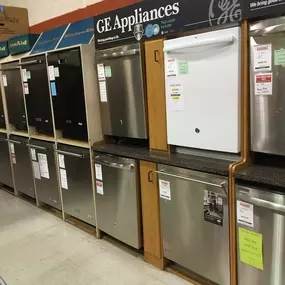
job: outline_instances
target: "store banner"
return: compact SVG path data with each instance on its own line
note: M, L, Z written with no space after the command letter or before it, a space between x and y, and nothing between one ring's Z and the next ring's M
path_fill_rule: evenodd
M20 35L13 37L8 40L8 45L10 54L15 54L27 52L31 50L36 42L39 36L38 34L23 34L25 35Z
M285 0L242 0L244 1L243 14L243 18L246 19L263 18L265 17L280 16L285 14Z
M94 36L94 32L93 17L91 17L71 24L65 33L62 39L57 48L63 48L76 45L83 44L89 44L93 38Z
M43 32L37 42L33 48L31 52L31 54L35 54L39 53L44 52L55 49L62 37L68 25L64 25L54 29Z
M243 0L203 0L199 1L195 0L146 0L139 3L96 16L94 19L95 43L96 49L102 49L133 42L146 40L195 29L209 27L234 22L240 21L242 17L242 6Z
M0 44L0 58L5 57L7 57L9 54L8 45L7 41L1 41Z

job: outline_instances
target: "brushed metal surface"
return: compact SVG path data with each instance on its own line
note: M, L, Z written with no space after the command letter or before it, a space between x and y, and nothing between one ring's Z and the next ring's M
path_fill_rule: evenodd
M17 191L25 194L29 196L30 197L35 198L35 194L33 178L33 172L30 157L29 148L27 145L29 141L28 139L21 137L15 136L11 136L10 139L16 142L20 142L20 144L18 143L14 143L15 152L16 160L16 164L13 164L14 175L15 183L15 187Z
M108 66L111 68L112 77L106 77L107 97L108 101L100 103L101 109L103 134L108 135L132 138L146 139L148 137L147 126L146 111L145 96L143 75L143 51L139 43L138 43L96 52L97 64L103 63L105 67ZM138 51L132 53L132 51L136 50ZM121 53L126 53L122 55Z
M68 155L64 155L65 167L67 174L68 189L62 189L63 204L64 212L72 216L89 224L96 226L95 211L94 205L93 190L91 172L90 155L89 150L84 149L80 148L60 145L58 149L63 151L77 154L82 155L77 157Z
M268 20L260 22L251 26L251 32L257 34L250 38L251 52L251 148L253 151L280 155L285 155L285 129L283 125L285 118L285 98L284 94L285 84L285 67L281 65L274 65L274 50L285 48L285 29L278 29L274 31L274 27L278 26L285 25L285 17L273 20L273 22ZM272 71L254 72L254 67L253 46L271 43L272 47ZM254 90L255 86L255 74L271 72L273 73L273 94L264 96L256 95Z
M142 246L140 204L139 174L138 163L136 160L108 155L100 154L95 156L95 164L102 164L103 183L104 195L99 194L96 188L96 205L98 228L121 241L135 248L139 248Z
M6 123L4 109L2 95L2 89L0 89L0 128L5 129L6 129Z
M205 184L193 182L161 174L158 175L159 179L170 182L171 192L171 200L160 199L161 218L163 241L164 256L169 259L187 268L192 271L221 285L230 285L229 250L229 230L228 207L228 198L225 192L226 189L206 184L215 184L220 185L226 182L228 178L220 176L164 165L158 165L159 172L163 171L170 174L205 182ZM223 207L224 213L223 226L219 226L204 220L204 190L215 192L223 199Z
M8 142L6 141L7 137L6 135L0 135L0 183L2 183L12 188L14 188L12 174L11 166L10 161L10 155L9 151Z
M30 144L34 145L37 158L38 162L38 154L46 154L47 158L49 173L49 179L43 177L42 176L40 180L35 178L36 190L38 200L47 204L57 209L61 210L61 202L59 192L59 186L57 180L57 171L55 162L54 145L53 143L41 141L31 140ZM43 149L36 148L37 146ZM30 149L32 148L34 147L30 147Z
M238 245L238 284L241 285L281 285L285 284L285 273L284 269L285 255L285 213L278 209L284 209L285 205L285 196L274 193L269 189L245 188L240 185L236 185L237 199L254 205L254 227L248 227L237 223L237 228L243 228L261 234L263 239L263 256L264 270L260 270L241 262L239 254L239 239L237 239Z

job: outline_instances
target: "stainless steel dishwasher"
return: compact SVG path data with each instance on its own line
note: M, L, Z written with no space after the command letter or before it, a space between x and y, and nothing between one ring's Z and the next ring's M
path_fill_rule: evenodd
M54 149L55 147L54 143L36 140L31 140L29 144L33 169L34 174L37 197L38 201L43 202L61 211L61 203L57 172L55 157Z
M96 200L97 225L100 230L135 248L141 248L142 244L141 223L141 212L138 164L136 160L132 159L109 155L110 154L96 154L95 157L96 194L95 192Z
M230 285L229 251L229 227L227 178L222 176L215 175L164 165L159 165L157 171L159 179L161 217L164 255L165 257L210 280L221 285Z
M33 174L32 166L30 156L28 144L29 144L29 139L25 137L15 136L10 136L8 140L9 144L13 169L14 174L15 186L16 191L23 193L32 198L36 198L35 194Z
M258 189L254 187L249 187L241 185L236 185L237 212L238 222L237 220L238 250L238 284L243 285L285 285L285 273L284 269L285 257L285 194L280 194L268 189ZM240 229L245 230L247 234L254 237L254 242L256 243L256 237L260 240L261 244L262 252L259 252L260 256L254 261L253 267L243 260L241 251L243 247L241 242ZM245 214L250 220L246 222L241 214ZM239 207L248 208L244 210ZM256 252L253 252L256 258ZM250 258L249 254L246 258Z
M96 226L94 200L91 168L90 155L89 149L68 146L59 144L56 149L59 165L59 169L62 193L63 212L94 226Z

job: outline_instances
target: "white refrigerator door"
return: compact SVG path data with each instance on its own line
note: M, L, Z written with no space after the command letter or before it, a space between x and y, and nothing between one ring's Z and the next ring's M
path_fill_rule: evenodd
M240 28L236 27L227 29L199 34L166 41L164 43L165 61L167 120L168 143L172 145L224 152L232 153L236 153L240 152L240 90L241 72L240 65L241 51Z

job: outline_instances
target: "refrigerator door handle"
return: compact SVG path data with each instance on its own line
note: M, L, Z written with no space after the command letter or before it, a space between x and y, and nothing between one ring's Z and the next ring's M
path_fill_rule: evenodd
M12 143L18 144L22 144L22 142L17 141L9 139L6 139L7 142Z
M160 170L162 171L154 171L158 174L160 174L168 176L179 179L185 180L191 182L193 182L206 185L215 187L220 188L223 190L224 190L224 192L227 196L227 182L225 181L219 184L212 183L205 181L194 179L182 176L172 174L165 172L163 171L165 170Z
M42 62L42 60L30 60L32 61L22 62L18 64L19 67L22 66L36 64L41 64Z
M5 71L3 72L8 71L20 69L20 66L13 66L15 67L4 68L0 68L0 71Z
M110 53L106 53L100 56L99 57L100 60L116 58L127 56L130 56L138 54L140 50L138 49L133 49L125 51L121 51Z
M234 43L235 37L233 36L223 36L225 37L214 38L204 39L198 40L194 42L188 42L181 44L172 45L167 47L164 47L164 52L172 52L174 53L179 50L196 48L199 47L203 47L215 45L229 45Z
M59 154L70 156L76 157L79 158L84 158L84 155L83 154L79 154L65 151L57 150L54 151L57 152Z
M27 144L27 146L33 148L46 151L49 150L47 148L35 145L31 144Z

